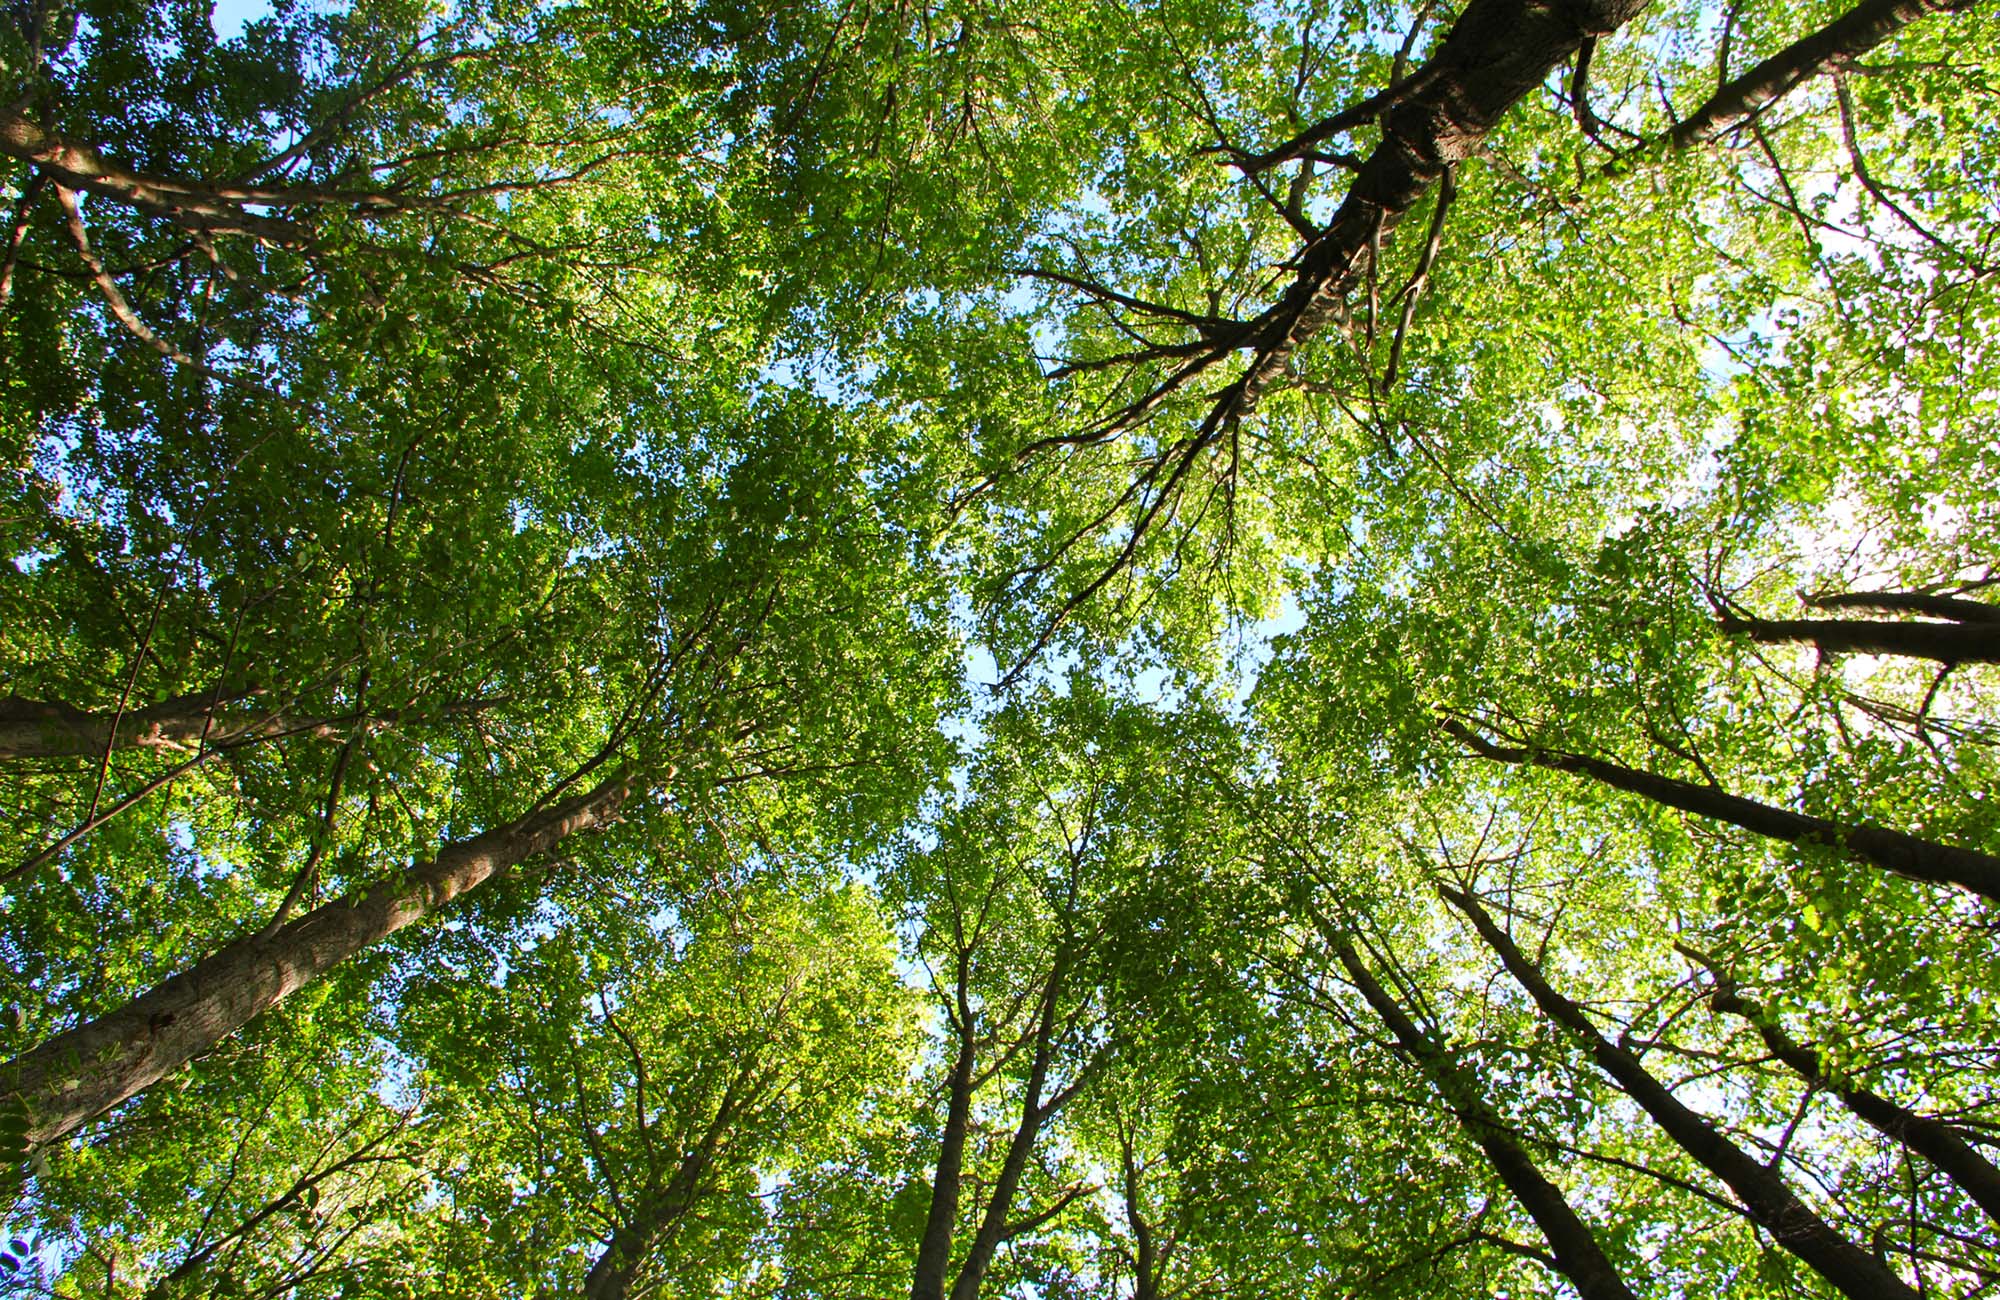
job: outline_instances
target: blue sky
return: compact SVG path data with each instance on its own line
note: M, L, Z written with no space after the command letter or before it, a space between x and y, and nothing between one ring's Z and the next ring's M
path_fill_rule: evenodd
M216 0L212 10L211 24L219 39L228 40L240 35L248 23L271 13L273 7L265 0Z

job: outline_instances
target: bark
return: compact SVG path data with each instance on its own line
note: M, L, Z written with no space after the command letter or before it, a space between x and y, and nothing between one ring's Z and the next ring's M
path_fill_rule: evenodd
M1742 634L1759 643L1774 644L1808 642L1828 653L1864 653L1928 659L1948 664L1967 662L2000 663L2000 623L1890 621L1867 619L1821 619L1767 620L1724 615L1719 622L1725 632Z
M1686 1152L1733 1191L1756 1223L1850 1300L1918 1300L1918 1293L1904 1283L1888 1266L1835 1231L1795 1195L1776 1170L1754 1159L1704 1118L1681 1103L1666 1086L1648 1072L1635 1054L1601 1035L1581 1007L1560 995L1470 895L1445 887L1439 892L1461 911L1543 1013L1575 1035L1589 1050L1597 1064Z
M650 1238L641 1236L627 1227L615 1231L610 1243L593 1263L584 1280L583 1291L586 1300L625 1300L638 1269L651 1245Z
M188 751L203 743L219 746L288 734L327 733L336 727L333 719L295 717L279 712L255 712L231 718L215 712L220 705L245 698L248 691L219 696L213 692L191 693L120 713L84 711L66 703L34 700L12 695L0 697L0 760L63 757L94 757L124 749Z
M1346 938L1328 934L1333 950L1359 991L1408 1054L1444 1098L1455 1119L1486 1156L1499 1178L1538 1226L1549 1245L1557 1267L1585 1300L1636 1300L1598 1244L1592 1232L1553 1183L1546 1178L1481 1097L1479 1090L1379 983Z
M1134 1241L1133 1261L1135 1274L1133 1300L1162 1300L1161 1290L1162 1252L1156 1241L1154 1228L1144 1216L1141 1205L1139 1170L1130 1141L1121 1131L1121 1155L1126 1220Z
M646 1192L632 1214L614 1230L612 1239L590 1268L583 1283L586 1300L624 1300L647 1258L695 1207L704 1194L704 1182L727 1136L751 1113L774 1077L768 1073L759 1078L761 1058L756 1048L738 1059L735 1071L697 1141L681 1152L672 1177L661 1187L656 1172L648 1179ZM643 1107L644 1089L635 1097L635 1107ZM636 1062L641 1060L637 1047L627 1040ZM642 1127L649 1152L653 1137Z
M2000 607L1966 598L1915 592L1851 592L1808 598L1805 603L1819 609L1854 609L1896 613L1911 613L1965 623L2000 625Z
M1892 1140L1921 1155L1972 1199L1996 1224L2000 1224L2000 1170L1987 1160L1952 1125L1910 1110L1865 1087L1830 1076L1816 1047L1795 1041L1778 1020L1759 1005L1743 996L1731 978L1711 966L1717 982L1710 1003L1717 1012L1736 1016L1755 1028L1771 1055L1815 1087L1837 1098L1850 1112Z
M58 185L168 218L187 229L205 233L249 235L279 245L297 245L305 234L293 221L251 214L243 205L288 206L302 203L359 202L359 197L260 187L219 187L133 171L103 159L94 149L75 143L39 125L17 110L0 112L0 153L31 165Z
M1832 22L1797 41L1720 87L1708 101L1672 129L1667 139L1676 150L1713 140L1743 125L1805 81L1824 74L1892 39L1908 24L1933 13L1953 13L1969 9L1978 0L1866 0Z
M1563 751L1501 747L1456 722L1446 722L1443 728L1482 756L1500 762L1531 765L1580 775L1676 809L1731 824L1754 833L1787 842L1827 846L1891 872L1928 883L1953 885L2000 902L2000 857L1866 824L1846 824L1777 807L1715 789Z
M583 1290L586 1300L624 1300L648 1256L693 1207L700 1193L700 1181L714 1152L714 1140L683 1157L669 1186L643 1203L631 1219L614 1230L611 1242L592 1264L584 1279ZM710 1137L719 1140L720 1130L712 1125Z
M1410 78L1413 87L1382 114L1383 140L1368 157L1326 230L1302 251L1300 272L1282 299L1255 321L1255 354L1247 371L1234 386L1232 415L1249 414L1265 390L1284 373L1293 353L1335 316L1341 302L1367 268L1372 249L1449 169L1477 153L1487 135L1514 104L1543 85L1553 70L1576 54L1586 39L1614 31L1642 12L1647 0L1575 0L1557 5L1531 0L1472 0L1431 59Z
M966 989L969 973L962 954L959 970L957 1023L958 1048L949 1080L947 1114L925 1227L920 1241L913 1279L912 1300L943 1300L959 1200L961 1173L973 1091L977 1041Z
M975 1300L996 1249L1007 1237L1008 1220L1019 1185L1040 1130L1066 1097L1053 1098L1045 1105L1042 1095L1054 1054L1057 1005L1068 964L1066 955L1060 953L1044 988L1034 1042L1034 1050L1023 1098L1021 1118L1009 1142L998 1179L988 1199L982 1219L951 1289L951 1300Z
M0 1108L21 1104L30 1116L29 1141L50 1143L214 1048L243 1025L350 957L443 908L453 900L577 833L599 828L614 820L633 788L628 777L614 777L590 791L474 837L448 844L430 860L415 864L395 878L361 887L296 919L271 936L256 934L237 940L108 1013L46 1041L0 1068Z

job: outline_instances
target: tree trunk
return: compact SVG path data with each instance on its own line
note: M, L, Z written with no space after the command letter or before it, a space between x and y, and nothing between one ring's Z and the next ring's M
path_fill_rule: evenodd
M1849 1111L1887 1137L1924 1157L1972 1200L1995 1222L2000 1225L2000 1170L1982 1156L1957 1130L1943 1121L1913 1112L1862 1086L1830 1078L1815 1047L1799 1043L1762 1007L1741 995L1733 980L1713 966L1709 966L1717 981L1710 1003L1717 1012L1739 1017L1756 1029L1772 1056L1815 1087L1836 1097Z
M1545 1177L1480 1096L1480 1091L1380 985L1347 939L1329 932L1325 937L1358 990L1440 1094L1466 1133L1480 1148L1503 1183L1541 1230L1559 1269L1585 1300L1636 1300L1600 1247L1591 1231L1556 1186Z
M629 777L614 777L589 792L444 848L432 860L414 865L392 880L373 882L298 918L267 938L257 934L239 939L97 1019L58 1035L0 1068L0 1109L18 1102L30 1115L29 1141L40 1145L53 1141L213 1048L245 1024L346 959L447 905L450 901L581 831L599 828L614 819L633 788Z
M755 1078L760 1061L754 1050L748 1058L739 1058L736 1069L698 1143L681 1154L672 1177L663 1189L649 1179L646 1195L633 1216L614 1230L612 1240L591 1266L584 1281L585 1300L624 1300L646 1259L696 1206L704 1194L703 1182L724 1139L742 1118L771 1076L759 1083Z
M593 1263L584 1280L583 1291L586 1300L623 1300L651 1243L626 1229L615 1231L612 1240Z
M34 700L12 695L0 697L0 760L63 757L94 757L124 749L188 751L205 742L217 746L294 732L318 732L333 726L329 719L292 717L275 713L257 713L229 719L214 712L220 705L245 698L248 692L229 693L195 692L119 713L86 711L65 703Z
M965 987L970 975L962 953L958 976L958 1048L949 1080L947 1113L927 1217L915 1265L912 1300L943 1300L958 1207L961 1169L968 1132L977 1041Z
M1738 1195L1751 1218L1850 1300L1919 1300L1918 1294L1880 1261L1833 1230L1794 1194L1777 1171L1751 1157L1702 1117L1684 1105L1627 1050L1601 1035L1582 1008L1558 994L1471 895L1441 886L1440 893L1463 913L1543 1013L1581 1039L1599 1066L1684 1150Z
M1022 1176L1040 1130L1056 1107L1043 1105L1041 1098L1053 1058L1057 1004L1068 964L1067 954L1059 952L1043 993L1034 1043L1034 1053L1023 1098L1021 1118L1011 1138L1003 1163L971 1246L951 1289L951 1300L975 1300L994 1254L1006 1236L1007 1223Z
M1917 592L1852 592L1809 598L1805 603L1819 609L1852 609L1894 613L1910 613L1965 623L2000 625L2000 607L1970 599Z
M1587 777L1669 807L1732 824L1754 833L1787 842L1827 846L1891 872L1928 883L1954 885L2000 902L2000 856L1942 844L1897 831L1865 825L1847 825L1819 817L1794 812L1703 786L1584 756L1558 751L1498 746L1462 725L1447 721L1442 727L1485 758L1505 763L1533 765Z
M1827 653L1864 653L1926 659L1948 664L1965 662L2000 663L2000 624L1967 622L1915 622L1862 619L1808 619L1786 620L1747 619L1724 615L1719 622L1724 632L1746 634L1751 640L1768 644L1807 642Z
M1364 164L1326 230L1302 250L1299 274L1280 300L1255 321L1254 357L1236 386L1235 415L1250 413L1267 387L1284 373L1293 353L1336 315L1339 304L1366 270L1371 251L1447 170L1477 153L1485 137L1516 102L1543 86L1553 69L1577 53L1585 39L1617 30L1643 10L1648 0L1581 0L1560 5L1530 0L1471 0L1434 54L1411 78L1407 92L1395 98L1382 116L1383 137Z
M1938 3L1933 0L1866 0L1830 23L1766 59L1719 88L1700 108L1673 128L1668 138L1674 148L1684 148L1720 137L1747 122L1798 85L1872 49L1897 35L1906 25L1930 14L1956 12L1972 7L1976 0Z

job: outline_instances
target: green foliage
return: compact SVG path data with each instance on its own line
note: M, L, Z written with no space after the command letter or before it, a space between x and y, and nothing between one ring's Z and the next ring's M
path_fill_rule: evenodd
M1823 1223L1926 1297L1991 1293L1999 1212L1883 1109L1945 1127L1991 1165L2000 1003L1993 958L2000 768L2000 496L2000 139L1992 7L1874 14L1865 48L1815 55L1838 0L1658 4L1621 23L1512 0L662 3L651 0L280 0L227 37L193 0L19 0L0 13L0 802L0 1287L63 1297L870 1296L901 1294L930 1259L955 1297L1570 1296L1586 1286L1517 1172L1532 1165L1636 1294L1798 1297L1840 1293L1605 1070L1589 1036L1550 1017L1448 894L1477 897L1548 984ZM102 1112L38 1128L87 1075L140 1062ZM1967 889L1865 849L1868 834L1956 862ZM67 1033L116 1019L174 1001L86 1060ZM336 952L327 934L388 898L398 921ZM613 777L625 791L575 827L543 820ZM1925 651L1940 628L1968 629L1974 653Z

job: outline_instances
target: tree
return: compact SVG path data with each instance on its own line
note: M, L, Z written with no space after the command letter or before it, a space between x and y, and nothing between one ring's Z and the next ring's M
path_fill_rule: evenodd
M1993 6L1913 0L1270 2L649 4L287 0L228 29L195 0L23 0L0 15L0 797L0 1160L12 1199L0 1278L55 1295L699 1294L1119 1297L1366 1295L1982 1295L1994 1288L2000 729L1994 660L2000 223Z

